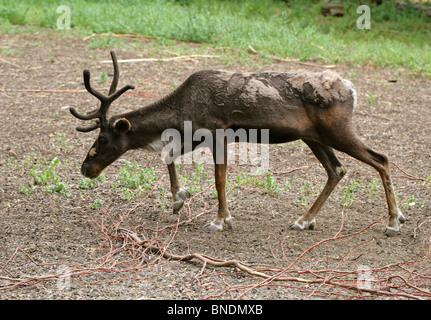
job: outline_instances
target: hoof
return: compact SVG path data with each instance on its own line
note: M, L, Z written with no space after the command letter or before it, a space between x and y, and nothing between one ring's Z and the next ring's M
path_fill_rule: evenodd
M184 200L179 200L173 203L173 214L177 214L182 208L184 204Z
M316 225L315 219L314 219L309 222L303 221L305 222L300 223L297 221L288 228L291 230L302 230L306 229L313 230L315 229L315 223Z
M392 237L398 235L399 231L399 229L397 228L390 227L386 227L386 229L384 233L387 237Z
M228 229L232 230L234 228L233 221L232 222L233 218L231 217L224 219L224 225L227 226Z
M208 232L212 232L221 231L223 230L223 226L221 224L220 226L215 224L212 222L210 222L210 223L204 226L203 229L204 230Z
M174 197L173 208L173 213L176 214L180 211L184 204L184 202L187 198L191 196L190 192L186 189L183 187L182 186L178 192L177 191Z
M384 233L386 236L391 237L398 235L400 230L398 226L398 222L402 224L406 222L406 220L404 216L400 210L398 209L397 215L397 219L393 222L389 222L389 224L386 228L385 232Z
M226 218L220 223L216 221L217 219L214 221L212 221L203 227L204 230L208 232L221 231L223 231L223 229L225 226L232 231L233 227L232 217L228 217L230 218Z
M403 224L404 222L405 224L406 220L404 216L400 210L398 209L397 217L399 222Z

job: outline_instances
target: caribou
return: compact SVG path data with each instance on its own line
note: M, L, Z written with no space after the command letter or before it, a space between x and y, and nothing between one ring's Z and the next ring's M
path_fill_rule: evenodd
M130 149L143 149L160 152L167 143L161 139L166 129L174 129L184 136L185 123L191 123L192 132L203 129L214 137L213 155L216 187L218 199L218 210L216 218L203 227L208 231L220 231L225 228L233 229L233 221L226 200L227 151L227 137L217 138L216 130L268 130L269 136L266 142L270 144L279 144L301 139L311 150L327 172L327 181L322 191L310 208L289 227L294 230L315 229L316 216L333 190L346 173L346 169L339 161L334 150L345 153L377 170L382 180L388 208L388 221L385 231L386 236L395 236L399 231L399 223L404 223L405 219L397 204L390 172L390 163L387 155L373 150L360 140L353 128L352 116L356 101L356 92L351 82L332 71L314 72L304 70L296 72L275 72L241 73L217 70L204 70L193 73L173 91L157 101L132 111L108 117L107 113L111 104L124 93L135 86L127 85L118 90L119 69L115 51L110 51L115 73L107 96L92 88L90 81L90 70L83 70L85 89L100 101L100 108L87 114L81 114L74 107L69 108L72 115L81 120L97 120L92 125L75 127L78 131L85 132L100 129L99 135L89 151L81 167L82 175L94 179L108 166ZM190 193L180 184L174 160L167 163L170 180L174 214L180 210ZM202 144L193 140L190 148L185 148L184 141L178 148L178 156L198 148Z

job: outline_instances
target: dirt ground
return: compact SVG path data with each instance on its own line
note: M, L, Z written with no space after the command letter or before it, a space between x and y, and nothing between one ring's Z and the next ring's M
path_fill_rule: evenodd
M151 185L155 188L125 200L116 188L123 161L118 161L104 171L105 179L92 189L81 186L80 166L98 132L80 133L73 128L81 123L68 112L68 106L75 106L81 111L93 110L97 101L84 90L81 70L91 69L93 86L106 89L111 81L112 65L100 62L109 59L109 48L90 48L90 39L47 32L0 35L0 137L0 299L200 299L204 298L229 299L390 299L431 298L431 185L424 180L431 175L430 149L431 145L431 79L411 76L403 70L377 69L367 66L337 66L334 70L353 82L358 93L358 104L354 113L355 126L360 137L370 146L389 155L398 202L407 220L397 237L388 238L383 234L387 218L387 207L381 183L373 169L343 154L339 155L348 172L319 214L316 229L308 231L290 231L289 226L311 205L326 181L326 173L306 145L300 142L270 146L270 167L280 192L271 192L256 184L242 184L233 189L235 179L244 172L250 173L250 165L232 165L229 170L230 187L229 204L236 228L218 233L206 233L201 227L216 215L212 165L206 164L198 182L192 180L196 175L196 165L182 165L180 171L187 178L186 187L200 183L204 188L194 192L180 213L173 216L167 169L157 154L141 151L128 152L121 158L144 168L153 167L157 178ZM225 69L235 71L291 70L301 68L318 70L322 68L289 63L267 63L263 58L253 57L251 65L236 64L222 58L130 63L120 63L120 86L134 82L138 89L124 94L110 109L114 114L145 105L168 93L195 71L202 69ZM172 48L203 54L223 55L225 51L198 44L176 43L168 45L145 39L125 39L116 50L118 59L173 57ZM41 171L55 156L60 160L55 170L56 176L66 183L69 195L47 192L45 186L39 185L29 194L22 193L22 187L32 183L31 169L38 164ZM266 282L264 278L237 268L215 266L197 259L182 261L163 258L160 253L147 250L132 237L131 233L168 253L179 255L198 253L219 262L231 260L242 263L254 271L285 278ZM107 75L107 82L97 82L103 70ZM103 204L91 209L97 199Z

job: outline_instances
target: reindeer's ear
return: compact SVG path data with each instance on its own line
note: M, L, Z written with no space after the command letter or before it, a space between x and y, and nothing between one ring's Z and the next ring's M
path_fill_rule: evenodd
M117 134L121 135L126 133L131 129L131 125L129 121L125 118L118 118L114 123L114 132Z

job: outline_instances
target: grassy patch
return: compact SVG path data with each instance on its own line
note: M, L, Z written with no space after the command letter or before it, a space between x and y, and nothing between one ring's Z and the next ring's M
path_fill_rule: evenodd
M358 6L357 1L344 1L347 13L342 17L323 17L320 13L321 1L283 1L269 0L265 1L179 0L138 1L134 0L100 1L66 0L57 1L51 0L20 1L0 0L0 31L7 32L16 24L23 25L32 24L38 26L57 28L57 21L62 13L57 13L58 6L65 5L70 6L70 25L72 29L79 29L89 34L95 32L134 33L154 36L163 39L179 39L188 41L209 43L217 47L234 47L246 52L250 44L263 56L275 55L281 57L297 58L304 60L317 57L326 62L335 63L342 62L364 64L368 63L383 67L391 65L408 68L414 72L431 73L431 19L419 11L407 8L401 11L396 8L394 3L385 0L381 6L369 3L371 10L371 29L357 29L356 22L360 14L356 12ZM93 40L92 46L111 45L113 40L109 38L102 40Z

